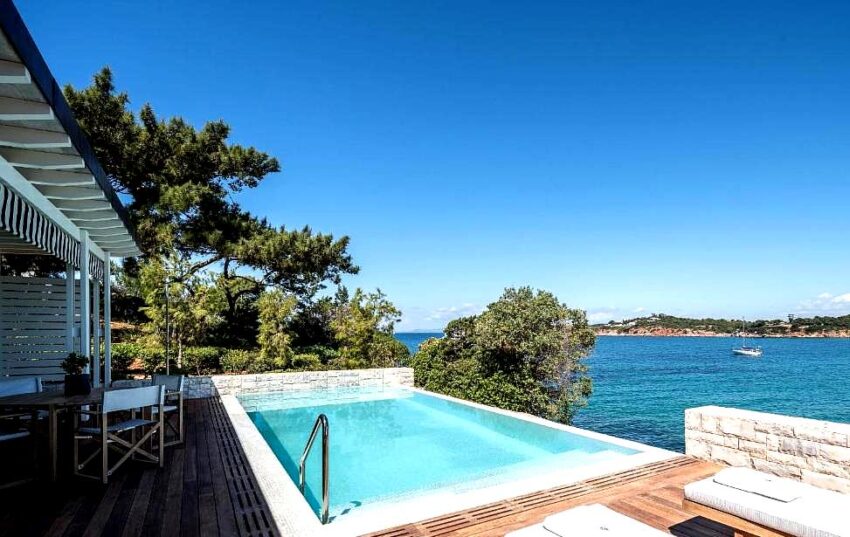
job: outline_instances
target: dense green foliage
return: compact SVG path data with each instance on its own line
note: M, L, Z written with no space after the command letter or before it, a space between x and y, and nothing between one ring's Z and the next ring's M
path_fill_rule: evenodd
M503 295L478 316L462 318L449 323L442 338L425 341L411 360L417 385L426 389L510 410L526 412L568 424L577 410L584 405L592 390L592 383L583 360L595 345L595 334L589 326L584 312L561 304L552 293L524 288L506 289Z
M260 349L260 359L271 369L286 369L291 366L294 354L292 347L292 337L288 330L288 324L297 304L295 297L291 295L286 295L281 289L270 289L261 294L257 303L259 315L259 329L258 342Z
M151 257L141 265L136 284L145 305L141 309L148 319L142 326L144 337L148 345L163 344L166 336L171 347L169 356L175 356L177 365L183 366L183 349L187 346L217 344L216 339L210 335L218 333L225 322L225 298L221 286L215 285L215 276L207 272L188 274L184 271L186 262L174 256Z
M650 316L616 321L601 325L595 325L594 328L612 330L624 333L634 332L642 330L650 331L665 330L688 332L703 332L715 334L737 334L743 329L743 322L739 320L716 319L710 318L698 319L684 318L662 314L654 314ZM818 316L808 318L789 315L787 320L778 319L749 321L746 325L746 333L767 336L798 335L808 335L829 332L850 330L850 315L834 317Z
M147 103L137 113L131 112L129 95L116 91L110 70L104 69L95 76L92 85L80 90L67 86L64 94L117 192L126 195L128 211L145 258L127 262L123 278L128 289L138 288L138 295L117 293L118 312L123 298L143 298L154 330L165 336L161 313L166 279L173 282L168 290L176 300L190 305L174 312L181 318L168 336L176 347L204 342L228 346L248 346L256 344L257 319L256 300L267 287L275 287L297 297L300 303L307 303L327 284L339 284L342 275L358 272L347 251L349 239L314 233L309 227L293 230L271 226L269 222L242 209L232 196L240 191L258 187L267 176L281 169L276 159L256 149L229 142L230 127L221 120L209 122L198 129L180 118L159 118ZM217 323L226 323L228 330L216 330ZM132 284L132 278L146 279L141 285ZM190 327L197 327L203 334L190 334ZM193 303L202 298L206 303L194 308Z
M172 364L172 370L198 374L222 373L259 373L272 371L338 369L394 366L406 361L409 354L406 347L393 337L393 327L400 314L381 292L366 293L357 288L351 297L343 286L335 297L321 299L307 308L299 309L295 297L275 288L264 291L257 303L260 324L256 347L237 348L203 345L203 336L175 350L178 358ZM159 339L146 332L132 341L113 344L113 367L116 379L133 369L151 373L165 370L165 349ZM203 299L194 304L190 298L184 307L190 312L195 308L203 309ZM315 329L302 332L298 331L311 326ZM199 317L189 317L198 322Z
M743 323L739 320L731 321L724 319L715 319L711 318L697 319L684 318L662 314L654 314L650 316L623 320L622 322L617 322L611 321L607 326L615 327L613 326L628 328L632 327L648 329L661 328L675 330L683 330L717 332L726 333L732 332L741 328Z
M395 366L408 356L407 348L393 336L394 324L400 320L401 314L379 289L376 293L364 293L358 288L349 300L338 300L338 305L330 324L339 350L338 356L334 362L334 366L342 368L383 367Z
M850 315L838 316L840 317L817 316L810 318L804 318L792 317L789 321L793 332L816 333L826 331L846 331L850 330Z
M408 355L406 348L392 337L392 329L400 314L382 293L355 292L352 299L341 285L342 276L359 272L348 252L349 238L313 232L309 227L292 230L275 226L241 208L235 198L241 190L257 188L281 168L277 160L264 152L230 142L230 127L219 119L197 128L179 117L160 118L148 103L133 112L128 94L116 90L111 72L107 67L95 75L91 86L79 90L67 85L64 94L116 191L122 195L144 256L113 267L116 276L113 288L113 319L135 327L121 343L113 346L113 365L117 378L132 371L156 372L165 368L166 353L172 370L200 374L222 371L255 372L296 369L368 367L398 363ZM50 257L10 256L0 257L0 268L6 274L59 275L65 266ZM335 297L321 292L329 286L337 287Z

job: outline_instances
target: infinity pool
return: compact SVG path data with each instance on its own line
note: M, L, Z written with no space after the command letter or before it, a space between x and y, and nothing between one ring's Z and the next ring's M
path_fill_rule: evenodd
M634 454L639 451L533 421L409 389L354 388L348 389L243 395L238 399L293 481L298 484L298 462L314 422L321 412L328 417L330 432L330 513L332 521L375 504L393 502L443 490L460 491L505 483L514 479L606 461ZM321 440L319 436L307 462L307 500L317 514L321 496Z

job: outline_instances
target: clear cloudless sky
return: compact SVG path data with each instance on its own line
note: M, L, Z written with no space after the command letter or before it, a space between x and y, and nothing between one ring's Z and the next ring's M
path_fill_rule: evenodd
M497 297L505 286L526 284L553 291L563 302L586 309L594 321L652 312L756 318L797 313L847 313L850 309L850 214L850 2L721 1L477 2L450 1L112 2L18 0L18 7L58 81L83 87L103 64L112 67L119 88L129 93L135 107L149 101L160 115L180 115L197 125L221 117L231 124L234 141L264 150L281 159L283 170L237 201L276 224L351 236L351 254L362 269L347 285L383 289L406 314L400 329L440 328L451 317L476 311Z

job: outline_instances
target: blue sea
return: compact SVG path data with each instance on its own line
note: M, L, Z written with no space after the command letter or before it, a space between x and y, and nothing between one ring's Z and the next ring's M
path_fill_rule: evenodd
M684 409L704 405L720 405L850 423L850 339L762 339L755 342L764 348L763 358L734 357L729 349L740 341L728 338L671 337L598 337L595 351L588 360L595 389L588 406L580 411L573 422L576 426L677 451L684 451ZM395 335L414 351L419 342L441 334L404 333Z
M413 332L409 333L396 333L394 337L406 345L411 354L413 354L417 351L419 344L430 338L440 338L443 334L439 332L419 333L421 332Z

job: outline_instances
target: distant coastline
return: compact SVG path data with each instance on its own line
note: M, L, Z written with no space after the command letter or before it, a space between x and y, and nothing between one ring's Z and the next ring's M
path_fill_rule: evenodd
M785 338L850 338L850 315L834 317L818 316L807 318L790 315L786 319L757 320L746 322L746 331L742 331L744 324L741 320L715 319L711 318L697 319L677 317L663 314L655 314L648 316L593 325L596 334L602 336L712 337Z
M615 330L597 329L595 331L597 336L620 337L702 337L711 338L734 337L741 337L742 333L722 333L681 330L660 329L656 330L642 330L630 332L620 332ZM834 332L802 333L768 334L746 333L746 337L751 338L788 338L811 339L836 338L850 338L850 331L836 331Z

